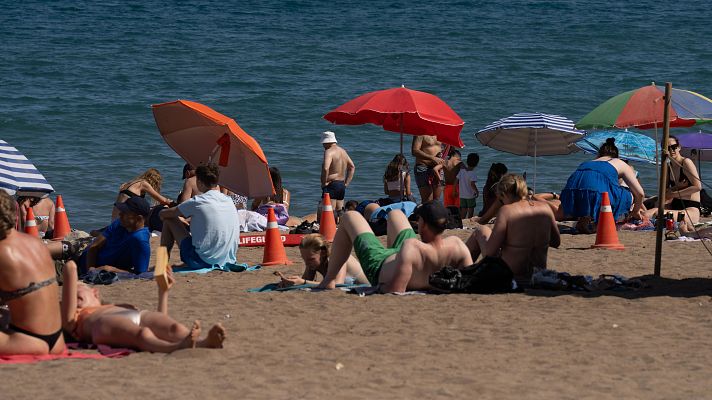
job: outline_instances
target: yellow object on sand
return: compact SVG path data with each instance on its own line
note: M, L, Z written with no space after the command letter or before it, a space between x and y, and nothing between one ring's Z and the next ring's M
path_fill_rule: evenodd
M167 274L168 262L168 252L166 246L158 246L156 253L156 265L154 271L154 277L161 289L166 290L168 289L168 278Z

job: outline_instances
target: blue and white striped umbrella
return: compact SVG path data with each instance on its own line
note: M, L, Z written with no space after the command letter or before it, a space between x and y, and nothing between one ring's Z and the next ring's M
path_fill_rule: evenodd
M44 177L28 159L16 149L3 140L0 140L0 189L4 190L11 195L24 196L31 196L42 197L54 191L53 187L50 185Z
M536 188L536 156L555 155L564 155L580 150L573 144L583 136L585 132L575 129L573 121L561 116L541 113L519 113L493 122L477 132L475 136L480 143L494 149L518 155L525 155L534 157L534 188Z

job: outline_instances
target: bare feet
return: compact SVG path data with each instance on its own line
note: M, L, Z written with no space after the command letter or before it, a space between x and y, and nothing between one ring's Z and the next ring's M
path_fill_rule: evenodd
M210 330L207 335L205 339L197 343L198 347L209 348L223 348L223 343L226 337L226 330L220 323L216 323Z
M178 349L191 348L195 348L199 338L202 331L200 321L195 320L191 328L189 334L178 344Z

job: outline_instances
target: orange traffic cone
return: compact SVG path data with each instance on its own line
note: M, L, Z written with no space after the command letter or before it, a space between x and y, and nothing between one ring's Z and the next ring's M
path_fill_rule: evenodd
M287 258L285 249L282 241L280 232L278 228L277 221L273 210L271 207L268 211L268 219L267 228L265 236L265 245L262 266L279 265L288 265L293 263Z
M624 245L619 242L615 222L610 203L608 192L603 192L602 195L601 207L598 220L596 237L596 241L592 248L601 248L619 250L623 250L625 249Z
M329 193L324 193L323 197L322 206L322 212L320 218L320 226L319 233L324 237L326 241L331 242L333 241L336 231L336 224L332 205Z
M30 207L27 212L25 223L25 233L31 235L35 237L39 237L39 232L35 218L34 213L32 208Z
M57 195L56 204L54 227L53 240L62 240L65 236L71 232L71 230L66 212L64 206L61 195Z

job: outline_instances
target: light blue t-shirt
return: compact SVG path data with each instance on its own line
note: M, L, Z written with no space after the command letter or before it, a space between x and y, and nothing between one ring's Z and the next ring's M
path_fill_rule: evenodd
M187 201L178 205L179 211L186 217L191 217L190 226L192 243L201 259L209 264L220 266L227 264L235 264L237 260L236 256L239 238L239 217L234 204L230 198L216 190L210 190Z

